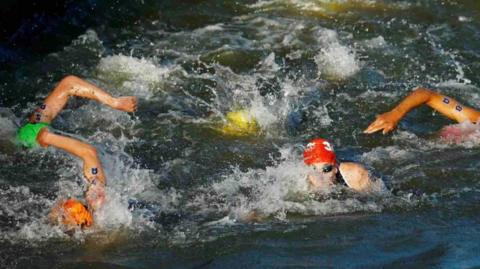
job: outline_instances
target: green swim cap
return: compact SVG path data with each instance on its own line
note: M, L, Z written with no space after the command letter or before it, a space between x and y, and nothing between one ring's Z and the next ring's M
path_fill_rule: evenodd
M37 137L42 128L50 126L48 125L50 124L41 122L39 123L28 123L19 129L16 137L17 143L28 148L34 148L34 147L38 146Z

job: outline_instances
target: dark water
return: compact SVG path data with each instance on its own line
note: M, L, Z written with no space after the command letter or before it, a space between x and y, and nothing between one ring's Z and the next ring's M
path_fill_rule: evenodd
M0 71L0 265L6 268L471 268L480 266L478 242L480 238L478 150L479 136L460 144L449 144L436 137L440 128L451 123L424 107L409 114L392 135L362 135L362 131L377 114L388 109L415 86L433 87L473 107L479 107L480 9L479 1L307 1L293 0L249 1L142 1L80 1L63 6L47 19L40 19L43 31L18 32L13 46L4 46L0 52L3 65ZM52 125L56 129L97 146L108 177L108 202L97 218L97 228L69 236L46 222L46 214L57 199L68 196L82 197L81 161L54 149L27 151L15 148L11 141L16 128L64 75L73 74L94 82L115 95L138 95L139 111L131 116L85 100L73 100ZM363 162L387 187L369 195L358 195L342 188L322 197L309 193L304 177L308 170L302 163L301 148L307 140L318 136L332 139L340 158ZM261 128L260 134L237 136L220 131L228 111L243 109L255 116ZM245 217L254 210L264 216L260 222L248 222ZM26 41L31 34L39 43Z

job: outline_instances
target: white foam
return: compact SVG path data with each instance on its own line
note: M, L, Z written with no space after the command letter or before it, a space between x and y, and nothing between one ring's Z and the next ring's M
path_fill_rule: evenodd
M321 105L317 107L316 107L314 111L313 112L314 117L317 119L322 126L328 126L332 124L333 122L332 118L329 116L328 112L327 105Z
M121 83L122 93L134 94L138 96L146 98L150 97L155 90L157 90L159 84L167 78L172 70L170 68L154 64L152 60L144 58L141 59L133 57L121 55L113 55L102 58L97 67L101 77L102 77L106 80L113 81L117 83Z
M371 211L376 212L382 209L385 205L370 201L363 202L354 198L317 200L316 195L309 187L306 176L313 171L304 164L298 151L292 145L280 149L281 157L279 162L273 166L269 166L264 169L250 169L243 171L234 167L232 173L225 175L222 180L213 184L209 189L214 191L216 199L222 201L223 204L212 203L212 197L206 196L198 197L197 203L216 208L218 210L225 210L230 217L241 220L251 220L253 214L260 217L272 217L284 221L288 213L324 215L360 211ZM384 192L384 188L375 188L380 192ZM335 187L332 192L339 191ZM328 192L323 194L328 196Z
M390 146L386 147L377 147L368 152L362 154L361 158L362 162L370 164L378 163L379 162L381 163L388 159L388 162L393 161L404 160L409 159L414 157L414 153L401 148L398 146Z
M466 121L461 123L449 125L442 128L440 132L440 139L444 140L451 143L461 144L467 147L477 147L480 143L480 124L471 123L471 122Z
M154 174L151 170L138 168L135 164L131 156L124 152L125 147L134 140L129 139L124 136L116 138L111 134L99 131L92 135L88 140L93 141L97 140L102 144L98 147L100 150L100 156L107 178L107 199L104 207L96 213L96 218L98 227L104 230L114 230L121 227L142 230L145 226L151 226L150 220L139 215L135 215L129 208L129 201L132 199L140 199L147 202L152 201L165 201L165 208L169 205L166 201L169 196L159 191L155 184L158 180L158 176ZM114 147L107 146L112 144Z
M357 73L360 69L360 64L356 57L355 52L351 49L338 43L332 43L327 47L320 50L320 51L314 58L317 65L318 69L319 76L323 76L330 79L336 79L343 80Z
M112 186L107 188L106 198L107 198L105 203L99 211L95 213L94 217L95 221L95 225L104 229L114 230L119 228L132 226L133 218L132 212L128 208L128 201L125 196L127 196L125 191L124 193L115 192L116 186ZM110 185L117 183L115 182L110 182ZM113 179L110 177L110 181Z
M0 107L0 144L2 144L13 141L17 128L17 127L14 121L16 119L12 112L8 109Z
M218 24L210 25L204 26L206 27L200 28L195 30L195 34L203 35L204 34L210 34L211 32L222 31L224 30L223 26L224 25L220 23Z
M308 89L311 85L302 80L294 81L287 79L280 81L280 85L281 95L271 94L261 95L257 88L257 81L265 77L270 77L270 74L275 74L279 68L275 62L273 62L274 56L272 52L262 63L264 68L258 71L255 76L249 75L239 75L226 68L220 66L216 66L217 74L217 94L214 106L220 111L229 111L233 108L241 108L246 110L257 120L264 134L278 136L280 132L284 131L283 125L300 97L302 90Z
M275 62L275 53L271 52L260 64L261 66L260 70L262 70L270 73L274 73L280 70L280 66Z
M387 43L383 37L384 36L379 36L371 39L365 40L362 42L363 46L364 46L370 49L376 49L383 48L387 47L388 44Z
M260 126L263 130L268 130L268 129L272 124L277 123L279 119L278 115L274 112L270 110L270 108L266 106L260 98L253 100L252 104L251 102L251 107L248 109L251 114L257 121Z
M147 59L143 58L139 59L134 57L122 55L117 55L109 56L102 58L97 68L102 72L107 72L118 73L126 75L130 78L135 79L139 77L143 80L151 82L159 82L162 80L163 76L167 74L169 70L168 68L160 67L156 66L153 62Z
M85 33L79 36L74 40L72 41L72 45L93 45L91 44L102 46L102 42L99 38L97 34L94 30L90 29L88 29Z
M0 233L0 238L6 240L14 241L20 238L28 240L37 240L52 237L62 237L66 235L59 229L53 228L46 222L46 216L53 203L45 197L32 193L28 187L22 186L14 187L10 186L8 189L0 190L0 213L3 217L12 218L14 226L10 227L2 227L2 231Z
M397 100L399 96L403 95L403 93L396 91L381 91L367 90L365 91L356 97L355 97L350 100L357 100L357 99L361 100L377 98L379 97L391 99L396 101Z
M471 91L472 90L476 90L479 88L476 86L469 83L471 82L465 82L465 80L457 80L449 79L451 80L442 81L435 84L436 87L453 88L463 90L467 90Z
M391 137L396 144L401 145L399 148L395 147L385 147L386 153L380 148L376 148L371 151L371 153L367 153L364 157L365 157L365 162L381 162L384 160L388 160L389 156L385 159L380 160L382 154L387 154L383 156L388 156L392 153L392 158L396 158L398 160L404 160L404 158L409 158L410 154L417 155L421 152L427 152L432 150L443 149L448 149L452 147L451 143L449 143L439 137L437 138L423 138L416 135L416 134L406 130L396 130ZM459 146L471 147L475 145L475 140L467 141L460 142ZM375 158L377 151L379 152L378 158L379 159ZM402 151L405 150L406 152ZM373 154L370 156L368 155Z
M462 16L458 16L458 21L463 22L471 22L474 20L470 17Z

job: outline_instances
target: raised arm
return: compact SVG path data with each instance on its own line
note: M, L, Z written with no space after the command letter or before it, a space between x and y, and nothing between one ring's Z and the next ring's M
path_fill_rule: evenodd
M480 112L474 109L462 105L455 100L447 96L442 95L426 88L417 88L394 108L390 111L377 116L376 120L367 127L363 132L368 134L383 130L383 135L393 130L401 119L410 111L415 108L424 104L429 106L449 118L458 122L468 121L475 122L480 118Z
M63 78L45 100L43 104L34 112L30 118L30 122L45 122L50 123L64 107L71 96L75 96L95 100L101 103L122 111L131 112L135 111L137 107L137 98L133 96L115 97L106 92L95 85L79 78L71 75Z

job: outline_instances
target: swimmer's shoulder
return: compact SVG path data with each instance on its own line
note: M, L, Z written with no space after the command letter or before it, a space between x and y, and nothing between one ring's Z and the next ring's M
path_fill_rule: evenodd
M353 162L341 162L339 166L339 171L348 187L361 192L368 191L371 189L371 185L372 181L368 171L363 165Z

